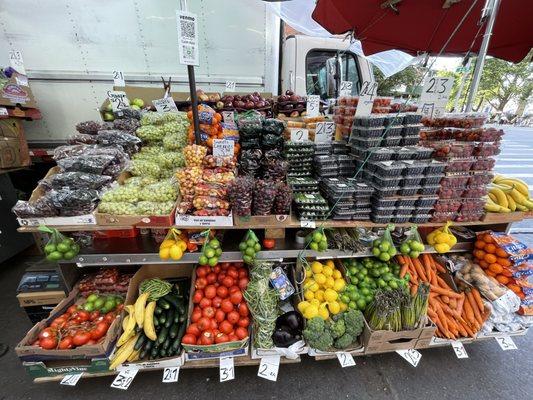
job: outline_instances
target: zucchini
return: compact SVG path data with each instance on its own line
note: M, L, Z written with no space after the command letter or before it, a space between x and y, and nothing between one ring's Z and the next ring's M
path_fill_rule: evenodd
M179 300L175 295L168 294L164 296L163 299L170 303L173 307L177 309L179 306L180 301Z
M160 298L157 302L158 306L165 310L167 310L171 307L170 303L163 298Z
M149 340L145 343L145 344L143 348L140 353L139 358L141 359L145 359L146 356L150 354L149 353L151 350L154 343L153 341Z
M157 305L156 304L156 308L154 310L154 314L156 315L160 315L163 311L163 309Z
M166 315L166 320L164 326L164 327L169 328L174 322L175 312L174 308L170 308L172 309L167 310Z
M164 327L163 327L160 332L158 336L156 341L159 345L163 343L167 338L168 332L168 328Z
M141 333L134 346L134 350L140 350L143 345L144 345L147 338L144 333Z
M169 349L170 347L171 341L170 337L167 336L166 340L163 342L162 347L162 348L166 350L165 351Z
M167 356L167 353L165 349L163 348L159 350L159 358L163 358Z
M170 338L174 339L175 338L178 336L179 328L180 328L180 324L179 323L175 323L170 327L169 332L169 334Z

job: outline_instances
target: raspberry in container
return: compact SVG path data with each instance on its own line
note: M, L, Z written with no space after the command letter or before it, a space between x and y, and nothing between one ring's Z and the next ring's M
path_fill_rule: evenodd
M419 138L417 137L405 137L401 139L400 144L400 145L405 146L411 146L415 145L419 143Z
M408 125L404 125L402 130L401 133L403 137L414 137L419 138L420 134L421 127L424 125L420 124L410 124Z
M451 158L446 160L447 166L446 164L445 172L468 172L475 161L475 159L473 158Z
M421 196L416 200L415 207L419 208L426 207L432 207L439 198L438 196Z
M448 187L443 187L439 189L437 195L438 193L439 198L444 199L451 199L461 197L462 193L463 193L464 189L463 187L456 188Z
M406 168L405 162L397 161L381 161L375 162L367 163L372 171L373 170L375 174L384 177L392 177L401 176Z
M465 198L480 198L484 196L488 193L488 187L484 185L482 186L469 186L465 188L461 188L462 192L462 197Z
M433 156L437 158L442 158L453 157L462 158L471 157L474 153L474 145L470 143L466 142L445 141L435 142L423 142L423 146L432 147L434 150Z
M494 174L487 172L482 172L480 173L475 173L471 174L469 179L468 181L468 185L473 186L480 186L488 184L493 181L494 175Z
M479 221L483 215L484 214L483 210L479 211L473 211L475 212L467 211L460 211L456 217L455 221L460 222L470 222Z
M375 97L373 103L373 107L390 107L393 97Z
M480 113L450 113L437 118L431 119L425 119L423 123L427 126L442 127L469 128L474 128L481 127L485 122L487 115Z
M405 186L413 186L420 185L425 176L421 175L417 175L413 176L409 175L407 175L403 177L402 182L401 184Z
M429 186L424 186L419 189L418 194L423 195L435 195L440 190L441 186L439 185L427 185Z
M352 117L355 115L356 107L350 106L343 107L342 112L342 113L345 117L348 116ZM353 119L352 120L353 122Z
M444 176L444 174L436 174L432 175L425 175L420 183L423 186L428 186L435 185L439 184L442 179Z
M366 116L362 116L356 117L354 121L355 125L359 126L368 127L374 127L383 126L383 125L385 118L383 115L370 115Z
M399 136L397 137L389 137L382 139L381 144L381 146L385 146L390 147L399 146L401 142L402 138Z
M413 214L413 215L408 222L418 224L426 223L430 220L431 216L429 213L425 214L417 214Z
M455 219L458 213L456 212L434 212L431 216L431 222L444 222L456 220Z
M462 205L461 200L457 199L444 199L436 202L433 207L434 207L435 212L456 212L460 209L461 205Z
M344 123L344 115L339 115L335 114L333 117L333 120L336 124L341 125Z
M461 200L461 207L460 209L461 213L466 212L474 213L475 212L483 212L483 208L485 204L485 200L484 199L476 198L466 198Z
M427 161L415 160L405 160L401 162L403 163L405 167L404 166L403 174L407 176L416 175L422 175L428 166L429 163Z
M419 134L420 140L435 141L448 140L452 140L453 136L450 130L442 128L425 128L420 130Z
M355 107L358 105L359 97L357 96L346 96L345 98L345 102L347 106L351 106Z
M337 125L337 128L340 134L343 139L347 139L350 137L351 127L351 121L349 124ZM345 120L346 122L346 117Z
M486 157L494 156L500 154L500 142L480 142L478 143L477 143L473 151L473 155L475 156Z
M413 112L408 112L404 113L404 118L403 123L407 125L410 124L418 124L420 123L422 119L422 115L421 113Z
M391 112L390 107L377 107L373 106L371 112L371 113L376 114L387 114Z
M441 161L433 160L431 160L424 171L425 174L429 175L438 174L442 174L444 171L446 167L446 163Z
M468 181L470 177L468 174L461 173L458 173L454 174L446 174L443 178L440 183L443 188L449 188L447 187L456 188L464 188L467 184Z
M396 206L399 207L407 207L414 208L418 198L419 197L413 196L415 197L411 196L412 197L406 196L408 197L398 197L396 202Z
M364 127L360 126L358 127L354 126L352 130L352 134L351 137L370 138L378 138L382 135L384 128L383 126L373 127Z
M489 171L493 169L495 164L495 159L493 158L488 157L486 158L475 158L472 164L471 169L473 171Z

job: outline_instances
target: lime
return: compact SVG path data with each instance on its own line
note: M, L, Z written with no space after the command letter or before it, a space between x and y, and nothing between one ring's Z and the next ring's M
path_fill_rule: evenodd
M348 273L350 275L356 275L358 271L356 267L355 266L351 266L350 268L349 266Z
M51 244L47 244L44 248L45 253L48 254L52 253L52 252L56 251L56 247L55 245L50 243Z
M221 248L217 248L215 251L215 256L218 257L222 254L222 250Z
M368 274L368 270L367 269L363 267L364 268L361 268L359 272L365 276Z
M115 301L112 297L111 299L106 300L104 304L104 308L109 309L107 310L112 310L116 305Z
M378 239L375 239L373 242L373 247L379 247L381 243L382 242Z
M208 265L212 267L216 266L216 265L218 262L218 257L210 257L208 261Z
M357 292L350 292L348 296L351 301L357 301L360 297L359 293Z
M253 257L250 256L245 254L244 256L243 254L243 261L248 264L249 264L253 263Z
M246 241L247 247L254 247L254 246L256 242L252 239L249 239Z
M387 286L387 283L384 281L386 280L380 279L377 282L378 286L381 288L383 288Z
M370 290L369 289L365 287L366 288L362 288L361 290L361 294L365 296L369 295L370 294Z
M63 254L63 256L65 260L69 260L75 257L76 255L76 253L71 250L68 251Z
M241 252L246 250L247 246L246 242L240 242L239 245L239 249Z
M387 282L393 279L393 275L390 273L388 273L383 275L382 279Z
M385 252L384 252L379 255L379 259L383 261L387 261L390 260L390 257L389 253Z
M379 250L383 252L387 252L391 247L390 243L388 242L382 242L379 246Z
M318 243L313 241L313 242L310 243L309 246L311 250L318 251Z
M409 245L410 244L404 243L400 246L400 252L403 254L407 254L409 253L411 249Z
M395 247L391 247L390 249L389 247L388 253L390 256L391 257L395 256L397 253L397 251Z
M356 309L357 307L357 303L354 301L350 301L348 304L348 308L352 309Z
M372 279L370 277L366 276L365 275L364 282L367 286L368 285L372 282Z
M352 292L357 290L357 287L353 284L348 284L346 288L347 293L348 292Z
M46 258L51 261L57 261L61 259L62 259L63 256L62 253L61 253L57 251L54 251L50 253Z
M320 232L316 231L315 231L312 236L312 240L317 243L322 241L323 240L323 236Z
M253 257L254 255L255 257L255 251L253 247L248 247L247 249L246 247L245 254Z
M71 251L75 253L76 254L78 254L80 249L80 246L79 245L74 243L70 247Z
M255 253L256 252L262 251L261 250L261 246L260 244L256 242L254 246Z
M390 285L391 289L397 289L398 287L398 285L397 281L393 280L389 282L389 287Z
M214 249L216 249L220 247L220 242L215 238L214 238L209 241L209 246Z
M351 300L349 296L345 294L341 295L341 298L340 298L342 302L348 304L350 301Z
M200 265L207 265L208 261L208 259L205 255L201 255L199 258L199 261L198 261Z
M83 308L85 311L92 312L95 308L94 303L92 302L86 302L83 306Z
M90 294L87 298L86 301L89 302L93 302L99 298L99 296L97 294L93 293L94 294Z
M206 247L204 250L204 254L207 258L211 258L215 256L215 250L209 247Z
M406 273L404 277L404 278L406 281L410 281L411 277L409 273Z
M94 305L95 309L100 309L104 306L105 300L104 298L99 297L94 301Z
M353 277L350 277L350 281L353 285L357 285L359 283L359 279L355 276L351 276Z
M414 259L419 257L420 253L417 251L412 251L409 253L409 257Z
M57 245L57 251L64 253L70 250L70 245L65 244L65 243L62 242Z
M115 301L117 305L125 303L124 302L124 298L120 296L116 296L115 299Z
M319 243L318 241L318 247L319 251L325 251L327 248L327 241L323 240L322 239Z
M361 298L359 299L358 299L356 303L357 303L357 308L362 311L364 311L366 307L366 303L365 299Z
M372 247L372 253L375 257L379 257L379 256L381 253L378 247L374 247L373 249Z
M373 301L373 295L367 295L369 296L365 296L365 301L368 305L369 304Z

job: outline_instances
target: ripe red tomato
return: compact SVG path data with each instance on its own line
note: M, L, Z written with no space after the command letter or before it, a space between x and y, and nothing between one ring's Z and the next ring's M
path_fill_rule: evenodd
M56 337L57 332L56 331L53 327L47 327L40 332L38 336L39 339L43 339L52 337L52 338Z
M249 325L250 321L248 317L243 317L238 321L237 325L240 327L247 328Z
M235 280L231 277L230 276L226 276L223 280L222 283L225 287L229 288L234 285Z
M245 268L240 268L238 271L238 275L239 279L243 278L247 278L248 276L248 270Z
M71 306L67 309L67 313L69 314L73 314L78 310L78 306L77 305L73 305Z
M206 276L207 283L209 284L213 284L217 280L217 276L213 271Z
M242 299L243 299L242 294L240 291L235 291L230 294L230 301L235 305L241 303Z
M207 282L206 278L198 278L195 285L196 289L203 289L207 286Z
M84 310L80 310L82 311L78 311L76 317L80 322L84 322L89 320L90 318L90 313Z
M197 337L201 334L201 332L197 324L195 323L193 323L187 327L186 332L188 334L192 335L196 338Z
M182 342L183 344L187 344L191 345L196 344L197 339L196 338L194 335L186 333L182 338Z
M49 349L54 349L57 347L58 343L57 339L54 335L53 337L46 337L39 340L39 346L44 349L51 350Z
M211 322L210 324L210 319L206 317L201 317L198 321L197 323L198 327L202 332L210 328Z
M239 292L241 291L239 287L235 285L231 287L230 286L229 292L230 294L234 292Z
M205 298L202 298L199 304L200 308L205 308L211 306L211 300L207 298L203 297Z
M224 343L229 341L229 337L228 335L223 333L220 333L215 336L215 343Z
M242 262L234 262L233 265L237 268L239 268L244 267L244 263Z
M220 297L216 296L212 299L212 306L216 308L219 308L221 304L222 300Z
M56 318L53 321L50 325L51 328L62 328L66 322L66 319L64 315L63 316Z
M81 330L77 331L73 337L73 344L76 346L82 346L86 344L91 338L90 334L86 331Z
M217 295L221 298L223 299L226 298L229 292L228 288L225 286L219 286L216 291Z
M220 322L224 321L226 315L225 312L219 309L215 313L215 319L218 323L222 323Z
M275 240L273 239L264 239L263 242L263 247L266 249L273 249L275 246Z
M90 321L94 321L100 316L100 312L97 310L90 313Z
M215 316L215 309L212 307L210 306L203 309L202 314L203 317L212 318Z
M218 275L220 273L221 269L220 265L217 264L213 269L213 272Z
M110 324L111 325L115 319L116 318L116 314L113 312L108 312L105 316L104 320Z
M230 311L227 315L227 321L233 325L237 323L239 321L240 317L239 313L236 311Z
M196 274L198 278L201 278L206 277L210 270L208 266L199 266L196 270Z
M214 336L213 332L209 331L206 331L202 333L199 340L201 345L210 345L214 343Z
M191 315L191 321L194 323L198 321L202 316L202 311L200 308L199 310L195 310Z
M244 338L248 337L248 333L247 329L246 329L242 327L238 327L237 329L236 327L235 333L239 339L240 340L244 339Z
M209 329L214 331L218 329L218 322L214 319L216 318L211 318L210 320L210 324Z
M109 324L107 322L103 321L98 323L97 323L95 327L90 331L90 335L92 340L97 340L105 336L109 328Z
M243 277L239 279L238 284L238 285L241 290L245 290L246 289L249 282L249 279L247 277Z
M193 297L193 303L196 304L200 303L201 299L205 296L204 295L202 290L195 290Z
M73 348L73 344L72 337L68 336L65 336L59 343L58 348L64 350Z
M217 283L222 284L223 284L223 280L225 279L226 275L224 272L222 272L218 275L217 279Z
M226 320L220 323L219 328L222 333L229 334L233 331L233 327L231 323Z
M229 339L231 342L236 341L240 340L239 339L236 334L232 332L232 333L229 334Z
M220 265L222 271L224 271L228 269L228 267L232 264L226 262L218 264Z
M216 288L212 285L208 285L205 289L204 293L206 298L211 299L215 297L217 293L217 288Z
M226 313L233 311L234 307L233 303L228 299L223 299L221 305L220 309Z
M227 272L227 276L232 277L234 279L238 279L239 277L238 271L234 267L230 267Z
M246 317L249 315L249 310L247 305L245 302L241 302L238 307L238 311L241 316Z

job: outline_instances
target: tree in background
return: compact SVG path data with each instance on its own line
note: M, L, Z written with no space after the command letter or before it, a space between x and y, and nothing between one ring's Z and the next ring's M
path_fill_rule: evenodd
M410 88L420 83L421 75L420 69L412 66L410 66L386 79L381 71L374 67L374 76L378 85L377 93L381 96L392 96L404 94L406 92L400 90L401 86L407 86L407 93L410 93Z

